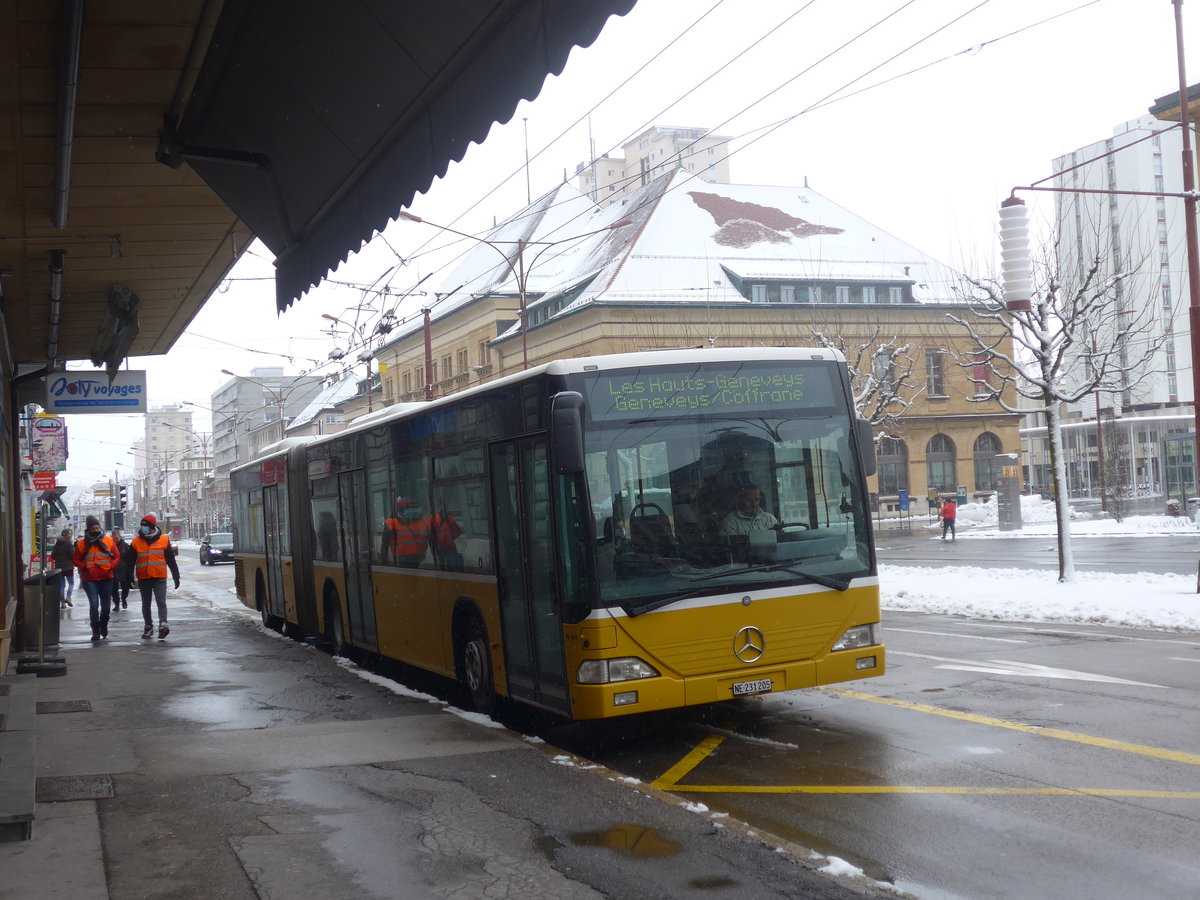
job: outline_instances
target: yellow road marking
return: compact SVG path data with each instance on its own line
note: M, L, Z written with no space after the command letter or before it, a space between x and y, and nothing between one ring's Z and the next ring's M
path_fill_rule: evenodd
M852 690L826 688L828 693L969 722L1045 737L1192 765L1200 765L1200 754L1171 750L1092 736L1054 728L1044 728L1016 722L872 695Z
M947 786L857 785L791 785L775 786L731 785L685 785L673 784L670 789L682 793L806 794L926 794L931 795L1076 796L1130 798L1184 799L1191 800L1200 799L1200 792L1180 792L1148 790L1074 788L1015 788Z
M670 790L675 786L679 779L683 778L713 752L726 738L718 736L714 736L705 739L686 756L659 778L653 782L651 786L664 790Z

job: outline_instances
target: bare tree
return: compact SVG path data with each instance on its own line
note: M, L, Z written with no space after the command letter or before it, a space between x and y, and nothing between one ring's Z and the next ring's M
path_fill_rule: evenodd
M924 387L913 384L915 362L911 355L912 345L900 342L896 337L885 338L878 327L870 336L848 337L842 334L828 334L814 328L811 335L820 346L839 351L846 359L855 409L859 416L871 423L877 444L885 437L899 437L903 432L899 418L909 410Z
M1109 407L1101 412L1098 436L1098 448L1102 449L1101 470L1103 507L1110 517L1119 523L1129 514L1133 485L1128 432L1118 426L1113 407Z
M1060 581L1076 580L1070 541L1068 492L1062 433L1062 405L1075 403L1096 391L1126 393L1149 373L1149 362L1162 347L1167 336L1156 330L1153 303L1130 304L1124 287L1136 269L1095 252L1073 275L1062 277L1053 261L1059 258L1052 248L1035 266L1033 293L1029 309L1008 310L1002 287L993 279L966 279L967 300L979 321L992 322L1011 335L1015 353L1005 353L1002 339L987 336L969 320L948 313L948 318L966 330L976 347L972 360L959 360L977 387L974 402L995 401L1011 412L1026 413L1031 410L1010 405L1001 392L1010 385L1019 396L1033 401L1046 423L1056 510ZM977 374L979 366L986 366L986 379Z

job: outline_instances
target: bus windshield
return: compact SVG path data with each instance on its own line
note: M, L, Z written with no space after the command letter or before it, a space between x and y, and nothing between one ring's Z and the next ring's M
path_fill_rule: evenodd
M737 590L762 590L809 582L844 590L852 577L871 572L870 523L851 434L855 421L832 390L825 404L798 410L778 403L773 415L738 416L738 408L703 416L681 414L687 403L659 418L650 413L635 420L593 415L585 437L586 469L597 558L598 604L636 615L684 598Z

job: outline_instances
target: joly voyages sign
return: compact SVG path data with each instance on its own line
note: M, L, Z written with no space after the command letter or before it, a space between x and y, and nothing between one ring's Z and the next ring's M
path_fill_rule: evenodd
M51 413L62 414L146 413L146 374L144 370L136 371L119 370L111 382L106 371L70 371L54 373L48 377L46 410Z

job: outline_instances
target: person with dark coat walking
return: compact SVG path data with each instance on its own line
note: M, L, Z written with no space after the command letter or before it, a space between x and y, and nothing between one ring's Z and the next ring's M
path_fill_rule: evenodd
M64 528L51 551L51 559L54 568L62 571L62 579L60 583L60 608L73 606L71 598L74 587L74 550L72 538L72 532L70 528Z
M112 599L112 609L114 613L123 608L127 609L127 598L131 589L134 571L135 556L129 543L125 540L121 531L117 528L113 528L111 535L119 554L119 559L114 569L114 587Z
M86 530L84 538L76 542L73 563L80 570L82 583L89 602L89 612L93 642L108 636L109 609L114 582L114 570L118 557L116 547L111 537L105 535L98 519L94 515L86 518Z

